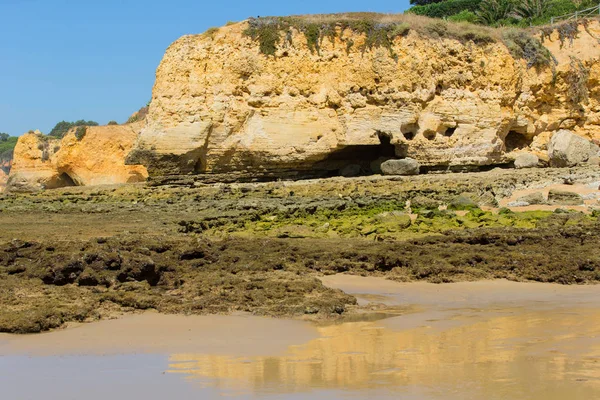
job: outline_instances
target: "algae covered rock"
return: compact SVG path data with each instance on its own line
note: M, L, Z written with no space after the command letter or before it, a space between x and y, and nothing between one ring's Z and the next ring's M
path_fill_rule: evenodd
M468 197L460 195L451 200L451 201L448 205L448 210L470 210L474 209L479 208L478 204L475 201Z
M528 206L529 205L540 205L547 204L547 202L542 192L536 192L518 198L516 202L526 202Z
M550 204L561 205L583 205L584 203L582 196L576 193L572 192L556 190L549 190L548 201Z
M436 210L440 207L440 202L436 200L423 196L417 196L410 200L411 209L414 211L421 210Z
M420 164L415 160L411 158L404 158L406 159L394 160L390 160L386 161L381 164L381 170L384 175L418 175L420 170Z
M376 219L383 224L389 226L393 226L401 229L405 229L411 226L412 222L410 216L402 212L396 211L388 212L381 213L376 216Z

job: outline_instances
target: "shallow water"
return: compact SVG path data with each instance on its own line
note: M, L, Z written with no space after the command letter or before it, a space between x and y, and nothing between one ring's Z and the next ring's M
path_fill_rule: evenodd
M6 399L79 399L134 398L159 399L170 397L181 399L241 398L296 399L396 398L409 399L600 399L600 286L571 287L500 281L444 285L400 284L377 279L339 276L325 278L324 283L358 294L363 304L374 302L406 306L407 314L383 320L344 323L318 326L297 321L267 319L247 316L217 317L188 317L147 314L34 336L0 336L0 387Z

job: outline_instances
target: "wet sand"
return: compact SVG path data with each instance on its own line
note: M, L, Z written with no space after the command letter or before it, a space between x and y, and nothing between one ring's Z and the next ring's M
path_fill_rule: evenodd
M383 320L316 325L307 322L253 317L248 315L183 317L148 313L31 336L0 335L0 384L11 399L37 398L42 385L45 399L106 398L106 387L116 388L115 394L156 399L169 395L179 399L232 397L236 398L325 399L367 398L440 399L591 399L600 397L600 286L568 286L502 281L469 282L441 285L422 283L398 283L376 278L337 275L322 278L324 283L357 295L364 306L373 303L407 307L407 314ZM91 393L87 391L100 381L104 383Z
M164 354L186 351L211 354L226 354L250 356L254 355L277 354L296 343L302 343L318 337L316 329L309 324L299 321L242 315L218 316L220 315L200 316L166 315L151 312L137 315L126 315L119 319L109 320L86 324L71 324L66 328L45 333L28 335L0 335L0 355L11 355L26 354L32 356L71 355L100 355L149 353Z
M533 399L598 398L600 392L600 286L579 287L494 281L443 285L423 284L400 284L380 279L338 275L324 278L325 283L358 295L366 305L373 299L389 305L412 304L418 308L409 314L375 322L358 322L319 327L320 338L290 348L281 356L247 358L198 355L189 353L171 355L169 372L181 374L195 381L209 382L210 386L228 386L242 392L269 393L273 390L284 393L311 392L314 388L332 390L343 389L366 397L373 390L385 390L377 396L384 398L445 399Z
M373 301L373 296L377 296L383 304L392 305L413 305L433 307L437 309L443 309L461 307L485 307L491 304L500 305L516 305L532 307L539 307L546 304L552 307L573 306L600 307L600 285L566 285L529 282L516 282L505 280L485 280L473 282L461 282L445 284L435 284L424 282L401 283L376 277L364 277L338 274L324 277L320 279L326 286L342 290L356 296L362 305Z

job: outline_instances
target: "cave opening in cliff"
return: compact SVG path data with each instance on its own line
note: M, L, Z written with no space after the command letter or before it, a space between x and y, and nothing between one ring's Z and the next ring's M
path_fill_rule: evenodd
M449 127L444 131L443 136L448 137L449 137L453 136L456 130L456 127Z
M64 172L59 176L59 187L65 187L78 186L76 183L68 173Z
M377 132L378 138L380 143L378 147L379 149L379 154L377 158L382 157L395 157L395 146L391 142L391 136L383 132Z
M515 150L520 150L524 149L528 147L532 144L533 140L532 138L529 138L525 135L521 133L514 131L510 131L505 138L504 142L506 148L506 152L511 152Z
M391 143L391 136L383 132L377 132L379 144L365 145L347 145L331 153L326 159L315 165L315 169L323 169L329 171L329 175L334 176L339 174L339 170L350 165L356 165L361 167L361 174L364 175L374 173L372 169L371 163L379 159L394 158L396 155L396 146Z

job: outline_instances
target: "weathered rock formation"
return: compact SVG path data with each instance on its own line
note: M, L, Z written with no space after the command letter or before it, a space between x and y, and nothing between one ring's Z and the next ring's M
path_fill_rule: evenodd
M517 169L538 167L539 159L535 154L529 153L521 153L516 156L514 161L514 165Z
M411 158L407 158L403 159L398 160L394 159L383 162L380 166L381 171L385 175L418 175L420 171L420 167L419 163L415 160Z
M8 173L2 168L0 168L0 192L4 191L5 188L8 180Z
M7 188L14 191L22 190L26 191L70 186L126 183L143 181L148 177L144 166L132 166L124 164L125 157L130 151L142 126L140 122L134 124L87 127L85 133L81 132L79 140L76 134L76 128L69 131L62 140L42 135L38 132L28 133L20 137L14 151L13 162L8 181Z
M423 166L487 165L511 162L521 152L531 152L546 160L548 142L553 133L564 127L587 139L600 138L600 44L600 24L595 20L581 27L571 44L555 31L544 42L556 60L557 64L528 68L526 61L516 58L502 41L472 40L428 36L415 29L394 38L390 47L366 46L364 35L338 25L336 34L323 37L316 50L311 49L304 33L294 28L282 32L273 56L261 53L260 43L244 34L250 22L244 21L205 34L182 37L169 47L158 69L147 122L127 162L146 165L151 175L253 171L329 169L338 171L343 165L371 162L381 157L412 157Z
M600 154L600 147L593 143L581 137L574 134L567 130L560 130L552 136L548 146L548 150L550 165L554 167L572 167L587 162L598 164L598 158Z
M12 165L12 155L10 160L0 161L0 192L3 192L6 187L9 175Z

